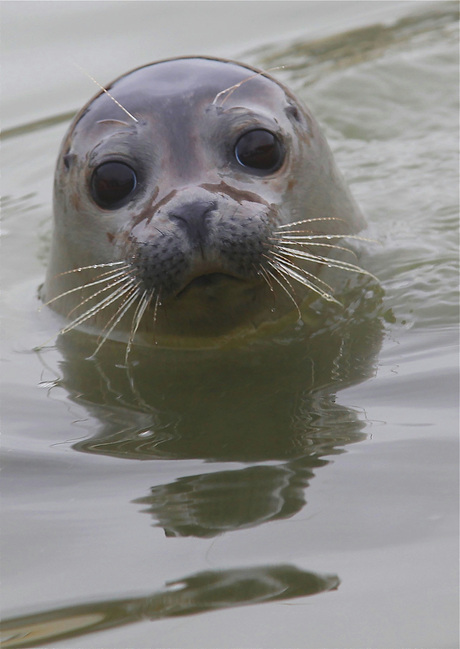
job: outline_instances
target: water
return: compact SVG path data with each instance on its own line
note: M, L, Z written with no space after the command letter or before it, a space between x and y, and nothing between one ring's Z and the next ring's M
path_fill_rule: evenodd
M2 601L9 647L292 647L453 648L458 646L458 381L457 362L458 264L458 52L456 3L3 3L4 108L3 173L3 397ZM370 239L362 264L379 277L383 290L350 282L345 313L332 313L314 337L287 329L274 340L222 352L136 351L132 373L127 375L117 343L109 343L95 362L86 360L94 346L94 338L77 332L49 344L39 355L31 350L57 332L61 321L49 311L37 311L36 289L43 278L50 238L52 173L57 149L71 112L84 103L95 90L69 62L72 58L103 82L149 60L197 51L240 59L262 67L288 66L276 74L305 99L323 125L334 153L368 219Z

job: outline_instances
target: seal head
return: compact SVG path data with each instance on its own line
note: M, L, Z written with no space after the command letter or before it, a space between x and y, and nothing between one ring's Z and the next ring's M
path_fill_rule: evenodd
M357 232L364 221L335 165L329 147L314 118L285 87L264 73L231 61L193 57L156 62L123 75L92 100L76 116L64 140L56 167L54 206L55 221L50 262L43 296L57 311L72 318L72 326L88 323L110 332L138 333L147 340L225 336L278 320L296 308L308 294L329 294L318 278L326 255L329 237Z

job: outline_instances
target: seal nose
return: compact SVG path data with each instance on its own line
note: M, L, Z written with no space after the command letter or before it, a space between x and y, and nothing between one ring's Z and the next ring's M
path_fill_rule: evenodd
M208 238L209 228L208 226L209 214L217 208L217 201L201 201L197 200L176 207L169 213L169 217L178 221L179 225L185 230L191 244L195 247L199 247L203 256L204 256L203 246Z

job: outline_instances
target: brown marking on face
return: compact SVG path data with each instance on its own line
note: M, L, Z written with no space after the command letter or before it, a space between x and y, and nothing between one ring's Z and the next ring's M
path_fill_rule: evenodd
M107 231L106 235L110 243L112 244L114 239L114 235L112 233L108 232Z
M152 209L153 213L157 212L163 205L167 203L176 195L178 191L177 189L174 189L170 192L157 203L156 204L152 204ZM155 199L158 194L158 190L155 195L153 200Z
M152 217L162 205L170 200L177 192L177 190L173 190L166 196L156 204L154 202L159 193L159 187L157 186L155 190L151 199L147 203L143 209L134 217L132 225L133 227L145 220L149 221Z
M292 189L296 186L297 182L297 181L293 176L288 182L287 187L288 191L292 191Z
M208 184L208 183L200 185L201 188L211 192L220 192L228 196L240 204L245 201L262 204L269 208L269 204L257 194L252 192L240 190L233 187L222 181L218 184Z

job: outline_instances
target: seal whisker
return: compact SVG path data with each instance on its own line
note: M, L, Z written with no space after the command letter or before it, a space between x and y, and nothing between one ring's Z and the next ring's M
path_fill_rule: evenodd
M131 279L128 274L124 273L121 277L112 282L112 278L105 278L105 282L110 282L94 293L90 295L77 304L67 313L67 317L70 317L73 312L84 305L97 297L108 290L112 289L116 286L125 282L129 279ZM77 288L79 289L84 289L93 284L87 284Z
M297 302L294 298L295 293L296 293L295 289L289 281L287 277L283 275L283 279L285 280L288 285L291 292L290 296L297 308ZM275 268L276 264L276 260L274 260L268 255L262 255L267 261L272 268ZM279 278L274 277L272 273L267 269L262 268L267 272L269 272L269 276L276 280L279 284ZM274 290L271 284L270 285L270 289ZM286 289L283 284L282 287L285 291ZM275 265L271 262L275 261Z
M211 105L215 105L220 97L225 94L228 93L226 97L221 102L220 106L223 106L224 102L242 85L255 78L266 75L269 72L285 68L285 66L281 65L266 70L262 70L258 72L223 90L216 94L213 101Z
M158 342L155 335L155 331L157 320L158 309L161 304L160 300L161 292L162 291L159 291L156 298L155 303L153 314L153 336L154 340L153 341L155 345L159 343ZM153 298L153 294L152 292L152 296Z
M290 223L282 224L278 226L278 230L286 229L286 228L290 229L295 226L318 222L325 222L330 221L339 222L347 224L347 220L336 217L313 217L315 218L304 219L296 221Z
M98 86L110 99L136 123L138 123L137 118L129 112L126 108L122 106L120 102L114 98L112 94L94 78L83 68L81 66L74 62L74 65L79 68L82 72Z
M293 231L289 233L279 233L275 230L274 234L279 236L279 238L284 240L284 238L291 239L297 241L303 241L307 242L311 240L322 239L330 240L337 239L350 239L368 242L376 242L374 240L356 235L336 234L320 234L316 233L308 234L299 230L300 231Z
M307 270L295 264L293 260L292 256L284 254L275 253L277 260L280 260L291 266L301 273L307 278L316 282L332 293L334 292L334 289L326 282Z
M137 331L140 323L144 314L150 303L154 294L153 290L149 291L145 289L141 297L138 305L133 316L132 324L129 338L126 349L125 358L125 362L127 365L130 351Z
M278 241L284 246L294 246L291 250L297 250L296 246L314 247L329 248L335 250L340 250L350 254L357 259L357 254L352 250L343 246L339 246L335 244L331 244L315 242L305 241L292 240L283 237L279 239L272 239L275 243L275 250L279 245Z
M122 269L115 272L111 271L98 276L96 280L83 284L77 286L64 292L45 302L43 304L40 308L42 308L68 295L80 290L106 282L121 276L126 278L127 274L124 270L126 269ZM127 266L125 267L129 269L131 267Z
M276 308L276 293L273 285L271 279L272 275L268 268L267 269L262 266L257 269L258 270L258 274L262 276L269 288L273 296L274 304L274 308ZM270 263L269 258L265 255L263 256L268 259L268 263ZM282 284L282 289L286 290L284 286ZM279 280L275 278L278 284Z
M139 282L135 282L131 282L124 287L117 289L119 295L122 299L121 303L117 308L115 312L109 319L101 331L101 333L98 338L98 342L100 340L101 336L105 335L105 331L109 330L109 334L112 329L110 328L113 321L118 318L120 311L124 306L129 299L134 295L139 296ZM124 288L126 290L120 290Z
M108 267L119 265L124 265L125 267L129 267L124 260L119 261L103 263L94 264L86 266L74 268L57 274L52 277L59 277L79 272L86 270L91 270L99 268Z
M94 358L98 352L119 322L139 297L139 284L136 285L131 287L126 296L123 300L122 303L116 312L110 319L102 331L98 339L99 343L92 355Z
M311 281L311 277L325 285L332 291L332 288L307 271L295 265L281 256L276 254L276 258L272 262L272 266L278 270L283 270L288 275L316 293L326 300L341 305L341 303L329 293L321 288L316 284Z
M319 256L312 253L308 253L304 251L296 250L290 248L286 248L282 246L277 246L277 250L282 252L289 257L295 259L303 259L330 267L366 275L376 279L374 275L368 271L365 270L359 266L348 262L327 257ZM274 252L275 256L278 253Z
M276 276L277 275L267 268L263 270L275 281L288 296L293 303L300 318L302 317L301 311L299 305L294 296L295 292L285 272L280 268L271 260L267 258L269 264L284 280L288 285L292 292L292 294L285 285L281 282L280 278Z
M127 284L120 287L112 294L106 297L97 304L89 308L82 314L76 318L59 332L60 335L66 333L84 322L109 306L128 292L132 290L135 280L129 277L129 281Z
M121 297L127 292L132 289L135 282L133 278L126 276L124 278L126 285L121 286L113 293L103 299L95 305L88 309L73 320L67 325L59 330L57 334L58 336L67 333L101 311ZM35 347L37 351L43 348L46 344L56 337L53 336L43 343ZM80 307L91 298L88 298L81 302L72 309L70 313L72 313L76 308ZM106 287L105 290L113 287ZM90 297L95 297L94 295Z
M273 295L275 294L274 288L270 280L270 276L268 275L267 270L262 266L258 268L256 268L258 274L261 275L267 284L270 290ZM266 257L266 255L263 256Z

